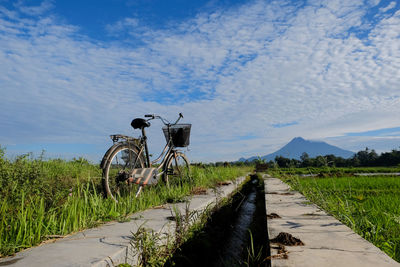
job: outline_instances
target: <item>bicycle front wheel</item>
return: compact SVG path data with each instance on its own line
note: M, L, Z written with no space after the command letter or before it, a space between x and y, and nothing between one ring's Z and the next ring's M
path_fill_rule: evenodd
M144 158L142 154L139 155L139 151L135 145L128 143L119 144L109 156L103 170L103 189L105 194L109 197L116 201L120 196L129 194L132 190L133 185L129 181L129 177L131 173L134 168L144 168Z
M167 186L180 184L185 181L190 182L191 179L190 174L190 165L188 160L184 154L180 152L176 152L176 153L171 155L170 159L168 160L165 168L165 172L163 176L163 179Z

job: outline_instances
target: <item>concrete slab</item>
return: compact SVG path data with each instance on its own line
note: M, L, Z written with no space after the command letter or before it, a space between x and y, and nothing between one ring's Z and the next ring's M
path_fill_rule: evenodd
M111 222L96 228L86 230L55 241L52 243L47 243L21 252L12 257L0 259L0 266L29 266L33 267L46 266L94 266L98 267L105 266L115 266L122 263L128 263L135 266L137 262L134 249L130 243L132 234L138 230L141 225L156 232L163 233L173 233L174 226L174 222L168 218L174 215L173 210L178 209L183 215L189 202L189 210L201 213L207 207L216 205L221 199L226 197L238 188L244 181L246 177L240 177L231 184L221 186L215 189L209 189L206 195L196 195L189 197L187 203L167 204L161 207L151 209L133 214L130 221L121 223L117 222Z
M288 233L304 242L304 246L285 246L284 250L277 244L271 243L271 266L348 266L355 267L360 266L364 267L373 266L400 266L400 264L392 259L372 244L361 237L333 217L328 215L317 206L309 203L305 197L296 191L291 191L289 186L279 179L264 176L265 186L267 215L275 213L281 217L268 219L268 230L269 238L273 239L281 232Z

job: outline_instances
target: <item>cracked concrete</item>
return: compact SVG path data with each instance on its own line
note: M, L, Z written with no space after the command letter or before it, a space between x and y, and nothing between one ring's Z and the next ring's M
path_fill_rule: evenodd
M173 213L174 208L178 209L183 214L184 214L187 203L178 203L174 204L166 204L161 206L136 213L130 216L130 222L113 222L107 223L96 228L88 229L72 235L28 249L18 253L12 257L0 259L0 266L29 266L33 267L46 266L94 266L98 267L107 266L115 266L122 263L128 263L134 266L137 261L134 250L130 243L132 232L136 232L141 225L160 233L173 233L175 222L169 219ZM208 189L207 194L191 196L188 200L190 211L201 212L207 208L216 205L221 199L226 197L239 187L244 181L246 177L239 177L236 181L227 185L220 185L216 190Z
M266 203L267 214L277 213L281 218L268 219L268 233L270 239L274 238L281 232L286 232L301 240L305 246L285 246L285 255L279 253L279 248L277 244L271 243L271 266L299 266L303 267L310 266L348 266L355 267L359 266L366 267L371 266L378 267L400 266L400 264L393 260L383 252L369 242L362 238L333 217L328 215L314 204L309 204L308 200L298 192L290 191L289 186L284 183L279 179L269 177L265 174L264 179L265 183Z

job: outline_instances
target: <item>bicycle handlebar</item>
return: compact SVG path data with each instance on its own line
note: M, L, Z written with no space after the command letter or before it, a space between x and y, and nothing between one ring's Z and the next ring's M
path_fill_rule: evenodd
M175 122L176 123L170 123L169 121L162 117L158 115L152 114L147 114L143 116L150 119L147 119L147 121L155 119L160 119L163 123L163 124L167 126L176 125L179 121L182 117L183 119L183 114L181 113L179 113L179 117L178 118Z

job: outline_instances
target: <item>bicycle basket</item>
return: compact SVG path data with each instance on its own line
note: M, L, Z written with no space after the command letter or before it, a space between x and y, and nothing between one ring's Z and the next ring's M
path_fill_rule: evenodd
M190 136L191 124L177 124L172 126L171 127L170 125L169 130L171 134L172 141L175 147L186 147L189 145L190 141ZM165 136L167 143L169 140L168 131L168 127L164 126L162 129Z

